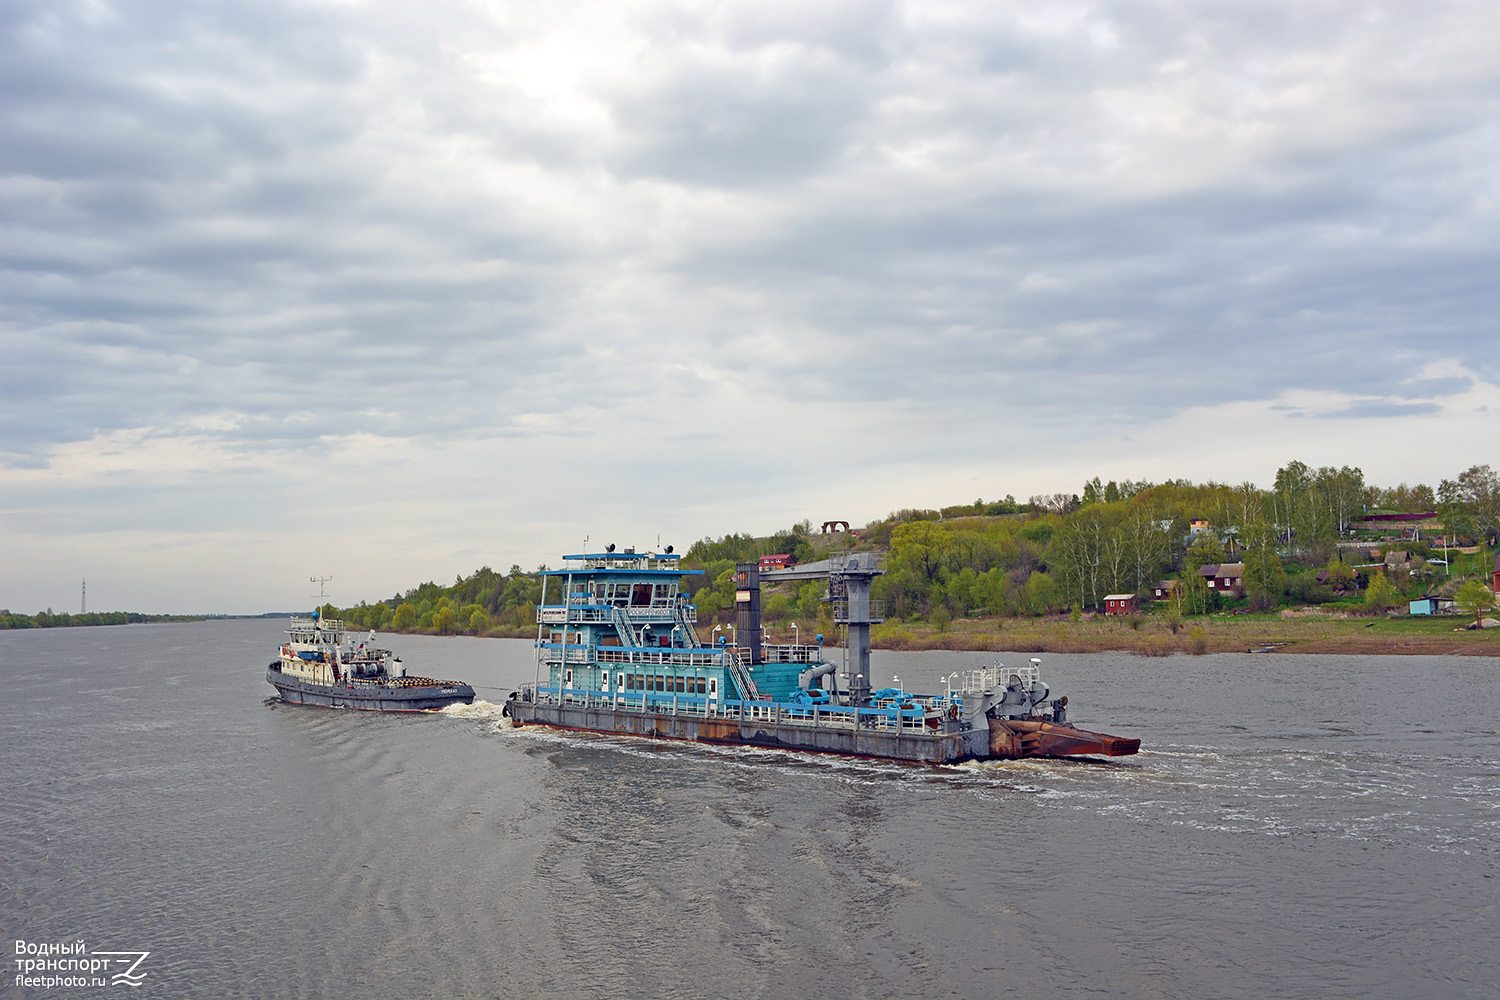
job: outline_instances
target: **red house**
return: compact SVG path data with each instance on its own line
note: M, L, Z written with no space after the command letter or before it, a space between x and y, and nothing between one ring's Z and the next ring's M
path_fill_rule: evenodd
M1500 553L1497 553L1492 571L1492 582L1491 591L1500 595Z
M769 570L786 568L795 564L795 560L791 554L775 554L759 556L759 570Z
M1106 615L1123 615L1133 613L1140 609L1135 594L1112 594L1105 597L1104 601Z

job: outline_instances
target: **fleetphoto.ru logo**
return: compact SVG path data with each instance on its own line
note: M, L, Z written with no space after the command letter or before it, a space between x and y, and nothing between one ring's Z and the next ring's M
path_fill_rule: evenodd
M83 939L74 941L38 943L19 940L15 941L16 986L49 989L56 987L140 986L147 974L141 967L150 951L88 950Z

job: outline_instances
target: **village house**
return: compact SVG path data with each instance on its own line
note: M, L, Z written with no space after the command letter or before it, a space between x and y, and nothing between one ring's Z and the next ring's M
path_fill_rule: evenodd
M1244 596L1243 577L1244 563L1226 563L1224 564L1206 564L1201 567L1200 571L1209 589L1218 593L1227 593L1240 597Z
M795 564L795 560L791 554L775 554L771 555L764 555L759 557L759 570L770 570L786 568Z
M1104 600L1106 615L1122 615L1134 613L1139 610L1139 604L1135 594L1112 594L1106 596Z
M1179 580L1171 579L1159 581L1153 586L1152 595L1154 600L1163 601L1177 597L1181 591L1181 584Z
M1402 550L1387 550L1384 555L1384 562L1388 575L1397 576L1410 576L1412 571L1412 561L1409 552Z

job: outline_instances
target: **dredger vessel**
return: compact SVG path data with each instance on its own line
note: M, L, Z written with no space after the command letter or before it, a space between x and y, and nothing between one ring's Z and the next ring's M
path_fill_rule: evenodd
M869 629L882 619L882 608L870 599L871 580L885 571L884 553L846 551L819 562L769 569L751 562L736 566L736 621L732 634L707 643L697 634L697 611L679 585L683 577L703 572L683 569L669 545L663 553L614 550L613 544L603 552L564 556L565 568L544 572L542 601L537 610L536 678L509 695L503 710L517 725L538 724L567 729L829 753L935 764L990 758L1129 755L1138 752L1141 741L1078 729L1067 723L1067 697L1054 697L1041 679L1039 659L1014 669L998 663L949 676L941 693L916 694L893 687L871 690ZM842 662L825 659L822 638L782 644L764 642L760 608L762 582L826 579L835 622L848 627Z

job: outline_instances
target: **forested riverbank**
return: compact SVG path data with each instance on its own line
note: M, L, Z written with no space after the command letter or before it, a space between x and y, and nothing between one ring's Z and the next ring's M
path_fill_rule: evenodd
M884 621L871 638L884 648L1134 649L1143 653L1252 648L1280 644L1357 651L1489 651L1495 641L1485 634L1455 631L1487 612L1500 516L1500 479L1488 465L1473 466L1438 485L1371 486L1358 468L1312 468L1294 460L1278 471L1274 485L1089 480L1081 492L903 510L853 529L843 521L815 527L809 519L767 536L738 532L698 541L685 553L683 586L697 608L701 633L733 626L736 566L774 555L794 564L815 562L843 550L884 552L886 572L874 582L872 596ZM445 588L430 582L374 603L327 610L360 627L441 634L533 636L542 590L540 572L513 566L504 574L485 567ZM838 638L826 580L765 585L762 612L766 626ZM1406 613L1421 599L1439 614L1422 620ZM1117 620L1103 615L1107 596L1129 611Z

